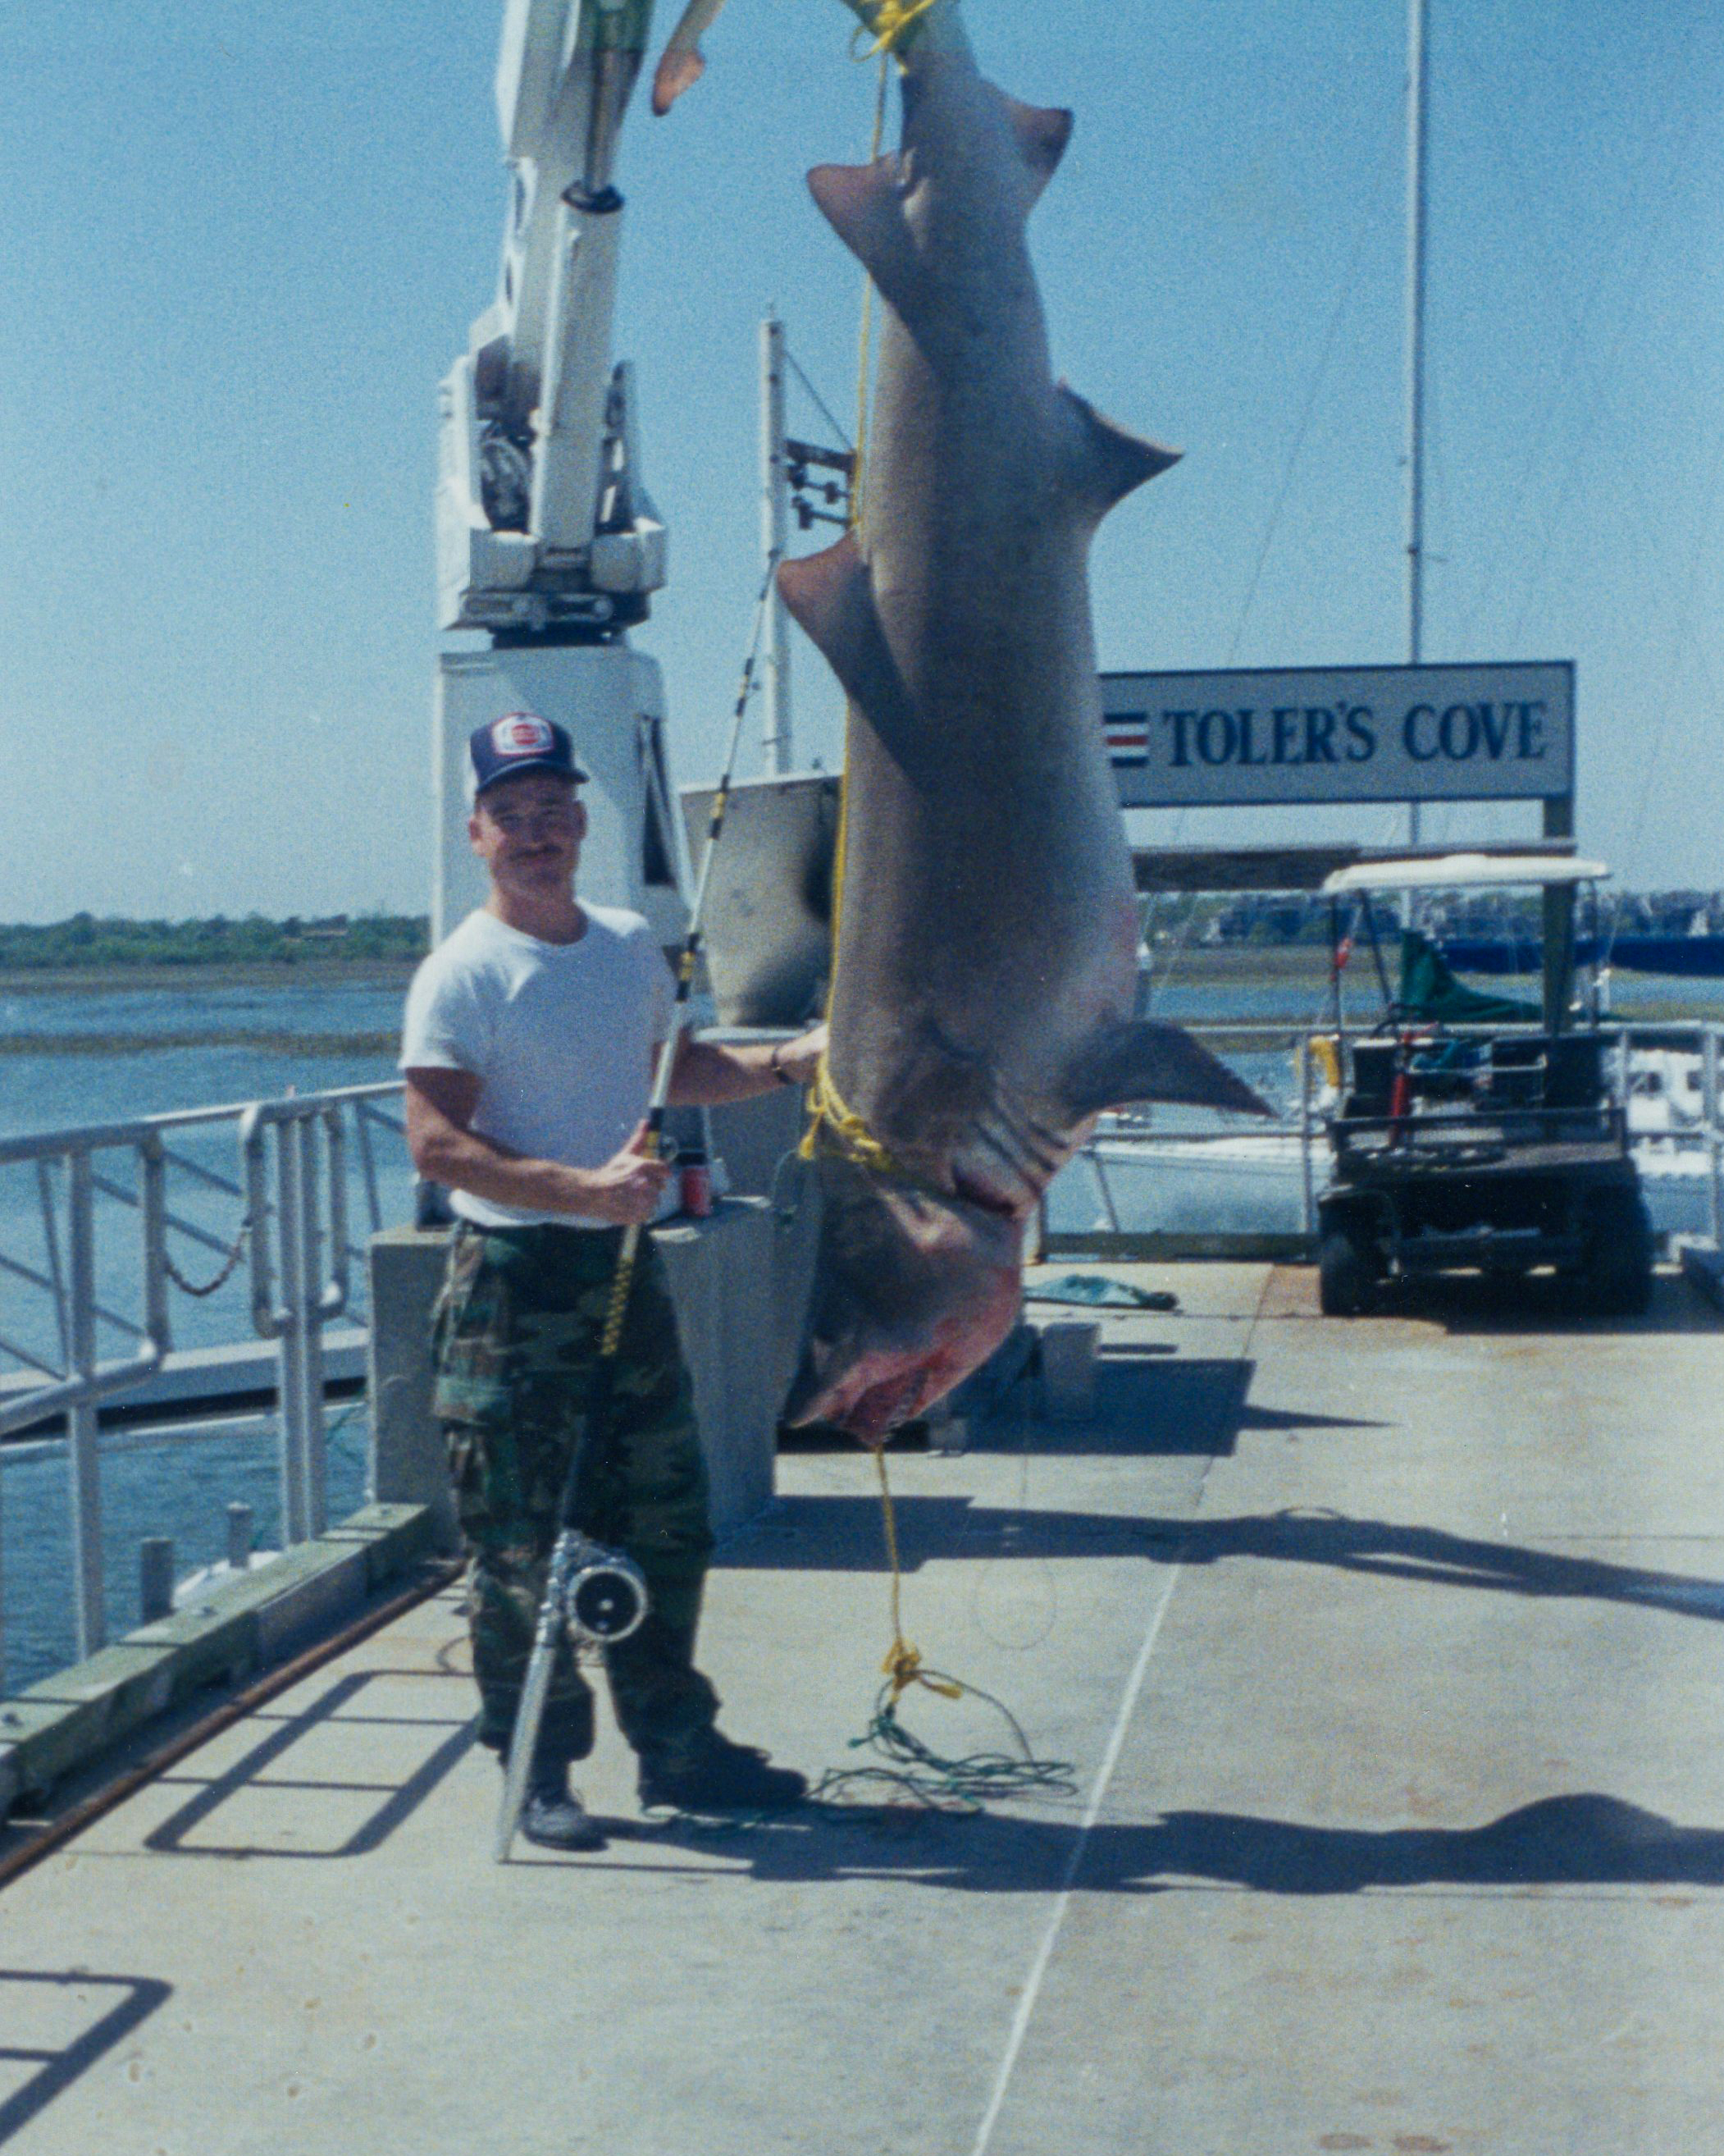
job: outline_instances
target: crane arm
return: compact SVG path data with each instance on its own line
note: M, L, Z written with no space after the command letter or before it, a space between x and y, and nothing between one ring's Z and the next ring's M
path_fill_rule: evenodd
M496 80L497 110L512 187L496 298L474 325L468 350L443 383L438 529L441 626L516 632L608 634L645 617L649 594L664 583L665 532L639 476L629 369L612 365L611 346L623 202L612 181L621 125L647 49L653 0L507 0Z

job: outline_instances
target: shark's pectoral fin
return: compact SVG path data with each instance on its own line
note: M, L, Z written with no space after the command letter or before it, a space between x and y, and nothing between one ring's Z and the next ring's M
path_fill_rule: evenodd
M1074 487L1079 496L1090 505L1097 521L1127 494L1178 462L1182 454L1135 435L1105 417L1064 382L1059 390L1075 424L1072 456Z
M1031 178L1030 206L1039 198L1058 166L1069 143L1074 123L1073 112L1065 109L1034 107L1000 93L1010 126Z
M913 702L887 643L875 603L868 569L853 534L848 534L835 545L818 553L784 561L777 571L778 588L790 613L826 659L852 703L863 711L884 740L901 748L916 739Z
M888 304L906 320L916 309L926 278L903 208L900 159L890 154L867 166L821 165L808 173L808 183L817 204L844 243L863 264Z
M1063 1091L1066 1102L1077 1118L1134 1101L1162 1101L1267 1116L1274 1111L1234 1073L1180 1027L1152 1020L1111 1021L1092 1036L1067 1071Z

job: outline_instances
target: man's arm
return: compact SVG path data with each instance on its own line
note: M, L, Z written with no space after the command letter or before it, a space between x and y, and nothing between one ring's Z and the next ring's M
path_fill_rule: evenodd
M524 1210L576 1214L624 1225L649 1221L670 1168L644 1153L644 1124L623 1150L599 1168L587 1170L525 1156L469 1129L481 1083L471 1072L445 1067L418 1067L404 1072L407 1138L414 1167L429 1181Z
M824 1023L797 1039L773 1045L729 1045L695 1040L686 1033L680 1038L669 1096L672 1104L713 1106L748 1099L771 1091L783 1084L804 1085L811 1081L828 1036Z

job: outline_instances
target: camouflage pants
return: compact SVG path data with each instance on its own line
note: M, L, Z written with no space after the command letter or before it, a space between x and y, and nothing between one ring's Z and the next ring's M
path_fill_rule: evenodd
M497 1229L458 1226L433 1327L435 1413L444 1426L459 1516L471 1561L469 1608L481 1743L506 1750L532 1642L570 1460L582 1430L622 1233L546 1226ZM718 1697L692 1661L704 1578L711 1548L706 1479L672 1306L656 1250L643 1237L602 1432L583 1463L578 1519L587 1533L633 1556L648 1581L651 1613L636 1634L604 1650L618 1725L642 1758L674 1773L690 1762L717 1714ZM541 1759L566 1762L586 1757L593 1743L593 1701L565 1638L558 1650L540 1738Z

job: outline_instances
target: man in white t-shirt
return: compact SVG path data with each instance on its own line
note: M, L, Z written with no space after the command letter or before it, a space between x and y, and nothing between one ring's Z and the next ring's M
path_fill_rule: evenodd
M419 1173L449 1189L458 1220L434 1329L435 1411L444 1424L459 1512L472 1562L469 1599L482 1743L506 1752L624 1228L651 1219L670 1168L649 1152L644 1123L654 1053L671 1029L672 978L642 917L577 901L574 883L587 821L572 742L563 728L518 712L475 731L469 744L469 839L490 872L490 896L422 963L408 994L403 1041L408 1144ZM645 1573L652 1609L641 1630L605 1655L618 1723L639 1757L642 1802L695 1810L772 1808L798 1800L804 1778L717 1732L717 1696L692 1661L700 1594L712 1540L691 1394L660 1264L644 1238L603 1433L582 1462L582 1525L598 1540L628 1551ZM600 1847L603 1838L567 1785L567 1768L593 1747L593 1698L565 1642L557 1656L521 1825L528 1838L562 1849ZM824 1034L818 1029L772 1049L680 1041L670 1097L684 1104L734 1101L812 1076Z

